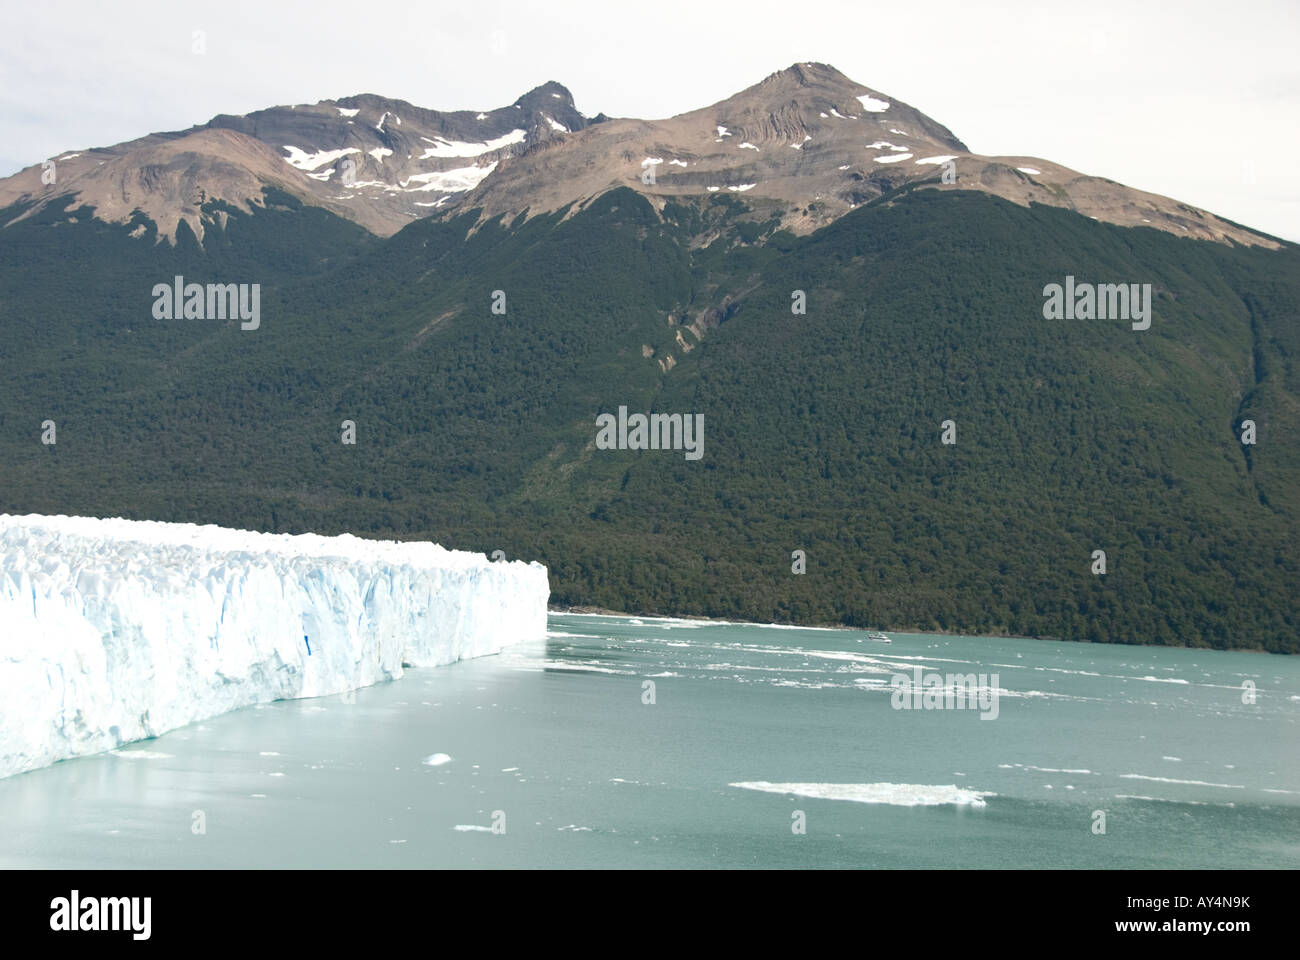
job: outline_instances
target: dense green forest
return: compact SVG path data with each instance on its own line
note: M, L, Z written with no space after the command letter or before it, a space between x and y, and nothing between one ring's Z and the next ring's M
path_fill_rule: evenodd
M254 529L423 539L547 563L555 602L652 613L1288 652L1300 651L1300 446L1295 439L1300 392L1300 251L1233 247L1103 224L1062 209L1016 206L982 193L918 191L866 205L807 238L776 231L767 213L727 196L655 210L635 192L620 189L579 210L475 226L476 214L418 221L386 241L279 193L254 215L226 209L226 227L158 244L148 221L116 226L48 207L0 233L0 512L64 513L212 523ZM1065 279L1153 284L1153 325L1140 333L1123 320L1044 320L1042 288ZM151 289L176 275L195 282L261 283L261 328L245 332L237 321L153 319ZM704 415L703 457L688 461L681 451L596 449L596 415L619 409ZM1257 444L1240 443L1242 420L1255 421ZM342 421L356 422L356 445L341 443ZM43 421L56 421L57 443L41 443ZM791 312L794 290L806 293L806 314ZM792 573L794 550L806 552L806 574ZM1106 574L1093 574L1093 551L1105 550ZM683 327L709 311L702 337ZM946 420L955 423L956 443L940 442ZM505 293L505 314L492 312L495 290Z

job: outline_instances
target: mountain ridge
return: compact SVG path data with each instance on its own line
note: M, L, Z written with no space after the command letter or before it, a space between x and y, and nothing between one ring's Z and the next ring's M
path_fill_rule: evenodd
M478 207L483 218L579 209L610 189L624 185L647 196L661 213L665 203L723 192L746 193L763 216L778 216L784 228L804 235L864 204L903 188L980 190L1018 203L1059 206L1121 226L1146 226L1183 236L1276 248L1276 239L1187 204L1075 171L1039 157L976 155L947 127L898 99L852 80L829 64L801 62L774 73L717 103L659 120L583 116L564 85L550 80L493 111L440 111L369 93L212 118L205 124L54 158L57 181L46 185L40 163L0 181L0 207L23 205L19 218L50 203L94 207L103 220L127 223L137 210L158 224L158 236L175 240L177 225L184 220L200 240L206 230L199 197L218 199L244 210L261 202L261 186L272 186L387 237L416 219ZM218 129L232 130L260 143L203 136ZM141 168L134 182L124 167ZM281 163L269 163L264 145Z

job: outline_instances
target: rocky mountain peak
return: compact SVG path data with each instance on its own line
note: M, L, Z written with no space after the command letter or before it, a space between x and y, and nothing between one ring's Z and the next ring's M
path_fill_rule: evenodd
M221 199L244 209L261 201L261 187L270 184L387 236L418 218L478 207L483 217L573 209L618 186L632 187L661 209L665 203L734 193L796 233L806 233L905 186L985 191L1018 203L1063 206L1100 220L1127 226L1149 226L1192 237L1274 246L1272 240L1183 204L1031 157L977 156L947 128L907 103L856 82L826 63L798 62L715 104L664 120L588 118L576 109L571 92L557 81L542 83L503 108L444 112L369 93L309 104L272 107L242 116L219 115L202 126L60 157L57 184L44 182L40 163L0 182L0 208L30 200L95 206L101 218L127 223L138 209L157 222L160 236L173 236L181 220L202 236L205 214L193 198Z

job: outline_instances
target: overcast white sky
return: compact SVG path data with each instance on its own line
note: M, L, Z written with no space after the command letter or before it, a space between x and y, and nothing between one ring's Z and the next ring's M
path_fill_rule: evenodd
M711 104L797 61L827 61L856 81L911 104L947 126L976 153L1033 155L1188 202L1260 229L1300 242L1300 0L1091 0L1034 2L822 0L598 0L477 0L471 3L248 0L106 2L102 0L6 0L0 37L0 177L59 153L202 123L218 113L240 114L275 104L308 103L369 91L441 110L501 107L547 79L566 84L583 113L660 118ZM206 32L206 55L191 52L194 30Z

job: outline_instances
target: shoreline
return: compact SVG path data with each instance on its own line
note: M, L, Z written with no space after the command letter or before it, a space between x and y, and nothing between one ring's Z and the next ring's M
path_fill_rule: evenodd
M881 627L863 628L845 626L841 624L796 624L735 620L698 615L676 615L632 613L590 605L577 605L569 607L548 603L546 613L581 616L603 616L616 618L689 621L722 625L737 625L772 628L858 632L876 631L890 635L937 636L974 639L1023 640L1091 645L1094 641L1087 640L1065 640L1058 637L1005 634L969 634L952 630L934 629L919 631ZM1212 647L1195 647L1183 645L1172 649L1221 653L1244 653L1272 655L1272 651L1256 648L1221 649ZM1098 643L1099 646L1144 648L1162 646L1158 644L1132 643ZM1278 656L1289 656L1285 652Z
M880 627L853 627L831 623L804 624L733 620L723 618L689 614L677 615L633 613L589 605L578 605L567 607L561 605L547 604L547 614L586 616L602 616L615 618L701 622L719 625L736 625L760 627L855 632L869 632L876 631L888 634L950 636L960 638L983 639L1018 639L1053 642L1070 642L1087 643L1091 641L1063 641L1058 638L992 634L986 635L967 634L949 630L935 630L915 631L903 629L897 630Z

